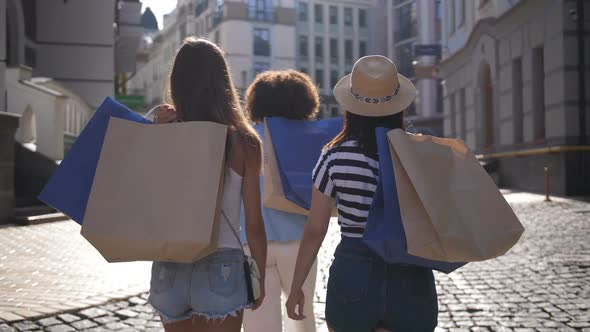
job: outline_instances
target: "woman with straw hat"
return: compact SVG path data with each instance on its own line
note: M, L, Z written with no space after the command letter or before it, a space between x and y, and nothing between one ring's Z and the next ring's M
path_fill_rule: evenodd
M336 250L331 268L326 299L326 320L331 332L367 332L382 329L394 331L433 331L437 324L438 307L436 290L432 271L421 267L386 263L366 246L362 240L370 208L377 185L379 173L375 128L384 127L392 129L403 128L403 113L412 103L416 96L416 89L408 79L397 72L397 68L391 60L382 56L366 56L357 61L351 73L340 80L334 88L335 98L345 111L343 129L325 148L313 172L314 187L310 214L299 250L290 295L286 305L288 315L294 319L303 319L303 307L312 305L312 299L305 299L301 289L326 234L333 206L337 205L342 239Z

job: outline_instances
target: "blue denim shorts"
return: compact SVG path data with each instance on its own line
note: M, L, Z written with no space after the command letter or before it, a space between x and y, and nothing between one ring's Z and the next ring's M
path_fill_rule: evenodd
M248 302L244 266L244 253L239 249L218 249L216 252L194 263L182 263L154 262L152 267L149 302L160 315L164 324L189 319L196 315L212 319L223 319L229 315L236 316L242 309L250 307Z
M388 264L370 250L361 239L343 237L335 252L334 260L330 268L326 302L326 318L328 326L336 332L371 332L380 327L393 331L433 331L437 324L438 309L437 296L432 270L416 266L406 265Z

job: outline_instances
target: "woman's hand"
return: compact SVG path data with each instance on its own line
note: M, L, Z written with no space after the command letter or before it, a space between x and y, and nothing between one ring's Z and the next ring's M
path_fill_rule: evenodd
M302 289L300 289L296 291L291 291L291 292L286 303L286 308L288 317L294 320L302 320L307 317L303 314L304 311L305 297Z
M252 309L253 311L259 309L262 304L264 300L265 296L265 288L264 283L265 281L261 279L260 282L260 297L255 301L253 306Z
M173 106L169 104L165 104L158 106L158 109L154 118L154 123L158 124L162 124L171 123L177 120L177 114Z

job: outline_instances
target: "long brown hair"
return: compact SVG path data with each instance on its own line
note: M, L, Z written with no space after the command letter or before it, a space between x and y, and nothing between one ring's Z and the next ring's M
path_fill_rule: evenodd
M239 135L245 143L257 147L261 145L260 138L247 120L243 112L229 71L229 67L222 50L215 44L205 39L191 37L187 37L184 41L176 56L169 79L170 93L171 100L182 121L207 121L219 123L228 126L229 132ZM231 139L228 139L227 152L231 151Z
M343 116L343 130L323 148L325 149L338 146L345 141L351 139L356 140L360 148L368 155L377 155L377 146L375 132L375 128L382 127L392 129L404 129L404 123L403 112L392 115L380 117L370 117L357 115L346 111Z

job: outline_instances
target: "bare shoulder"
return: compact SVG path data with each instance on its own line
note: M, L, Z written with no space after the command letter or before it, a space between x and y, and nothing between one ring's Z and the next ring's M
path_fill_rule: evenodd
M245 137L241 135L236 135L237 139L236 140L236 146L239 150L246 162L247 163L259 163L261 159L262 153L262 148L260 140L254 137Z
M232 147L231 151L232 157L231 159L233 168L241 170L240 174L244 174L245 169L260 168L262 160L262 147L259 140L245 137L234 132L235 133L230 134L230 138L232 142Z

